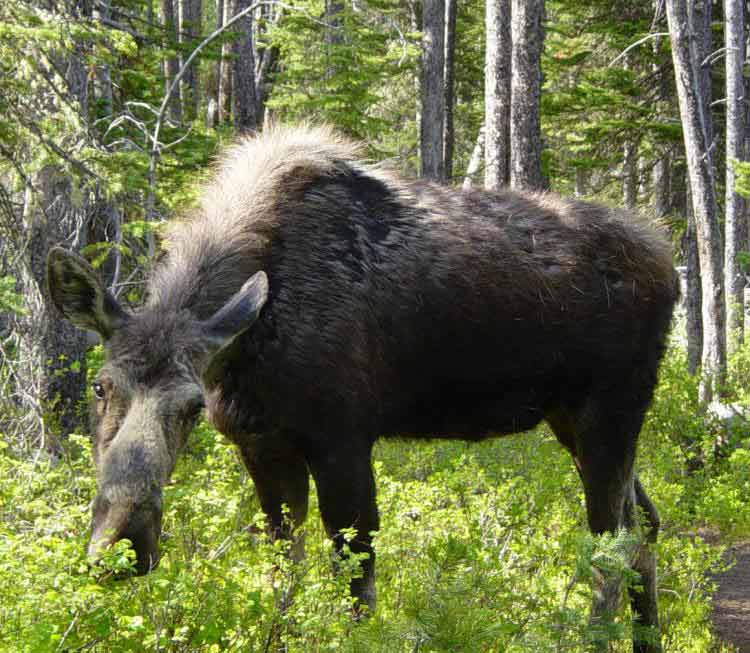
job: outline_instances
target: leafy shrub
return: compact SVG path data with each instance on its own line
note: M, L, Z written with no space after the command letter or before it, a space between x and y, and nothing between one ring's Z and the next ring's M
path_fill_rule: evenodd
M544 426L533 433L476 444L453 442L380 441L374 453L382 526L376 537L378 611L358 623L353 620L347 580L358 571L355 561L345 564L338 577L331 572L332 546L321 528L314 494L305 526L307 558L295 563L286 553L289 544L269 541L262 533L262 516L249 479L233 448L203 422L194 432L165 492L163 560L150 576L114 579L133 562L126 542L118 543L98 566L90 569L84 554L95 482L88 438L74 435L66 445L64 460L55 467L14 456L6 445L0 448L0 651L43 653L49 651L261 651L375 653L522 652L585 651L594 635L587 619L591 594L587 572L591 561L622 567L630 549L629 536L594 538L587 532L582 490L571 459ZM663 528L657 548L661 610L666 650L680 652L719 650L710 629L711 573L721 568L721 548L707 544L695 535L698 526L724 529L735 537L749 533L750 455L740 448L723 465L685 475L685 433L704 446L705 435L696 414L693 387L678 353L672 352L665 364L661 384L642 434L639 473L662 514ZM613 651L630 651L628 610L623 610L610 631Z

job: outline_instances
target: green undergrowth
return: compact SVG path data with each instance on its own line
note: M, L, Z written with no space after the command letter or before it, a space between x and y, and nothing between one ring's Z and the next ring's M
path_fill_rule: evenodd
M321 527L314 495L305 529L307 557L293 564L282 542L271 543L262 533L262 515L251 484L233 448L204 423L194 433L165 493L163 560L150 576L114 580L114 573L132 566L132 553L123 542L114 547L96 570L87 566L84 552L95 485L88 438L74 435L66 445L66 457L56 465L16 457L8 446L0 444L0 651L39 653L57 651L203 651L392 653L585 652L593 634L588 622L590 564L622 566L628 535L594 538L587 533L582 491L571 460L544 426L534 432L481 443L381 441L374 452L382 526L376 537L378 609L366 619L354 621L347 586L358 565L352 562L338 575L331 574L331 546ZM722 546L706 543L700 533L718 533L722 543L750 535L750 456L739 433L735 450L722 460L706 459L701 469L687 475L684 463L697 450L709 452L715 436L696 413L695 387L679 354L672 351L663 368L660 387L641 437L638 470L663 518L658 546L660 611L666 652L728 651L710 633L711 574L722 568ZM613 651L629 651L629 613L625 608L610 629Z

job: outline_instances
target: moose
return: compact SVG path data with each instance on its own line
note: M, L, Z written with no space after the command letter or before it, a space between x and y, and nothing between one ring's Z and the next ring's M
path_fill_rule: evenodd
M84 259L57 246L48 255L48 288L55 305L67 320L102 337L106 360L93 385L96 428L94 451L98 487L92 510L91 555L122 537L131 540L141 574L158 564L163 488L200 412L237 447L253 481L272 537L293 537L281 506L286 505L294 525L306 519L310 475L316 484L324 527L339 549L343 547L342 529L356 529L350 550L368 554L350 588L353 596L372 609L375 603L373 533L379 526L371 454L376 437L483 439L528 430L545 420L573 458L582 481L590 530L598 534L628 528L640 533L631 563L641 580L628 590L635 621L634 648L638 653L660 652L653 544L659 527L659 516L634 471L638 435L653 393L679 288L667 239L638 215L547 193L463 191L424 181L406 180L385 167L362 160L359 147L325 127L277 126L238 142L222 155L194 213L172 224L165 237L165 252L150 274L142 307L123 308ZM610 579L595 581L592 618L618 610L621 582Z

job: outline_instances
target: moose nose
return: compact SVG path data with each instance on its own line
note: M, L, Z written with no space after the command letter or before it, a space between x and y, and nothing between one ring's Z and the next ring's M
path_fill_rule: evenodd
M100 493L96 498L93 505L92 534L88 549L88 556L94 560L99 558L102 550L120 539L130 519L133 509L132 504L119 503L111 505Z
M159 561L158 549L161 525L161 499L160 492L156 490L146 499L140 502L124 501L109 502L101 492L95 500L93 510L93 529L87 552L90 560L95 561L99 559L104 549L121 539L129 539L136 554L136 573L141 574L147 573L157 566Z
M95 538L92 536L87 549L87 555L89 562L93 564L99 560L102 551L112 544L116 540L108 538Z

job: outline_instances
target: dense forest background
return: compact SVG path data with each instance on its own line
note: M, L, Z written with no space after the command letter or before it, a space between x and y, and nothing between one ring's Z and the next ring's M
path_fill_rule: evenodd
M391 443L379 444L377 474L384 523L378 538L380 607L376 616L357 626L349 619L346 573L333 577L328 567L329 546L313 513L308 525L309 557L294 564L256 529L259 507L233 450L205 424L198 428L166 494L164 563L147 578L114 584L89 570L82 556L94 482L84 402L102 351L58 317L45 290L45 254L55 243L82 252L120 300L137 305L145 276L161 245L161 226L168 218L187 214L222 145L273 122L326 122L365 145L367 155L404 172L464 187L545 189L638 210L667 227L685 280L684 302L641 444L640 474L662 513L665 531L658 546L665 651L731 651L710 628L710 600L724 545L750 535L750 430L741 413L750 393L750 349L744 338L744 294L749 262L750 125L747 19L750 3L671 0L355 0L158 0L5 0L0 12L0 651L266 651L280 638L289 651L584 651L595 635L587 621L589 563L624 566L622 539L587 536L580 488L573 466L546 430L483 445ZM102 563L113 571L133 563L126 547L117 546ZM608 635L614 650L628 650L626 614ZM280 595L296 596L290 609L279 610Z

